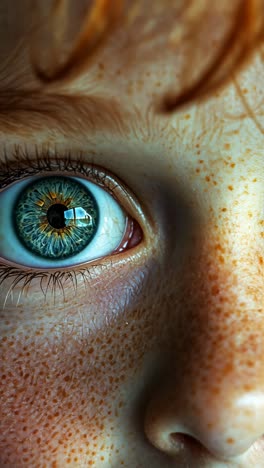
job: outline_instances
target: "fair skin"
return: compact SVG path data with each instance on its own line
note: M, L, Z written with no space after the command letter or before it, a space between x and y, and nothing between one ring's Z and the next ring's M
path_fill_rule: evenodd
M16 88L30 91L21 100L5 109L0 103L0 160L13 157L15 145L26 148L30 158L47 146L63 156L70 149L73 160L81 150L88 165L93 163L114 175L131 191L131 203L120 194L119 202L141 226L144 238L132 248L89 264L89 278L86 284L79 274L76 295L70 279L64 282L64 294L57 288L55 304L52 290L44 297L37 277L22 292L19 283L8 296L12 277L1 284L1 325L0 466L57 467L73 466L116 467L242 468L264 466L264 346L263 295L264 277L263 254L264 227L263 96L263 66L259 52L223 87L212 93L203 101L193 102L170 115L157 115L151 107L152 100L173 86L179 93L187 81L184 42L167 54L157 40L149 62L144 53L134 54L138 43L132 44L130 53L122 50L122 35L99 52L93 63L73 79L48 84L44 99L39 90L39 84L24 59L8 62L4 71L2 96L12 73L23 75Z

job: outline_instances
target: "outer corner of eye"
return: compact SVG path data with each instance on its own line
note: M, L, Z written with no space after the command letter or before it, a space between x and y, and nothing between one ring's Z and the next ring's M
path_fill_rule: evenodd
M44 177L35 176L22 180L4 189L0 194L0 256L13 263L32 268L45 269L71 267L122 252L126 251L140 244L143 238L143 233L139 223L126 212L119 203L108 191L97 184L86 179L71 176L52 175Z

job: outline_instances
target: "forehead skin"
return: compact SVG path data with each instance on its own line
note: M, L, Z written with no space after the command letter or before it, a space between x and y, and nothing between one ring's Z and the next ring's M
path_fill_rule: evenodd
M260 52L256 53L243 71L233 76L229 84L214 93L203 102L196 102L170 116L157 116L151 107L152 99L173 86L179 93L187 80L184 41L168 54L162 54L162 46L146 61L147 51L135 62L136 40L129 57L122 48L122 35L116 35L78 79L48 85L44 98L27 62L19 59L15 71L12 61L6 63L2 81L1 145L7 142L25 144L30 148L37 144L56 143L58 151L86 151L88 164L92 161L119 176L136 195L145 217L135 216L143 225L146 240L136 248L105 261L102 268L92 266L86 289L80 275L75 296L70 281L65 283L65 299L58 289L55 305L51 293L44 302L37 278L20 298L18 287L2 308L11 280L1 286L1 339L0 460L2 465L29 466L90 466L101 467L138 466L169 467L185 465L214 468L260 466L264 456L260 440L264 431L263 250L264 246L263 67ZM10 87L8 69L16 75L16 89L36 92L34 107L29 95L24 96L19 111L11 103L8 113L4 105L5 90ZM113 99L113 106L97 105L103 121L110 107L113 115L107 125L100 125L100 119L92 126L91 101L83 97ZM179 454L167 435L179 432L187 433L199 442L198 448L187 440ZM91 119L79 121L72 95L83 98L82 112ZM59 93L69 97L67 120L61 98L56 97ZM213 34L213 28L204 26L204 34ZM23 48L17 55L21 58L25 52Z

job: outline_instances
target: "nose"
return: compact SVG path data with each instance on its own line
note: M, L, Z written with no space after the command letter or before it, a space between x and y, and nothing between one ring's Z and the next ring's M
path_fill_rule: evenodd
M245 249L245 255L234 257L231 252L223 259L223 249L219 254L219 245L214 244L209 247L210 255L201 253L200 261L191 267L192 275L188 274L188 281L182 289L182 301L177 298L180 309L174 312L175 319L167 340L172 343L172 347L166 357L166 378L154 388L146 410L145 419L145 433L150 442L160 450L172 456L177 453L182 442L186 442L185 450L192 450L188 440L198 442L207 452L218 460L228 461L244 455L254 446L262 447L264 460L264 382L264 302L263 263L259 262L255 246L251 245L252 250Z
M262 442L263 453L260 460L264 460L264 419L264 394L242 390L243 395L238 398L238 391L226 396L224 392L220 394L213 390L209 398L210 389L204 393L204 398L198 397L197 393L191 392L183 397L184 393L183 388L174 388L174 393L164 390L148 408L145 423L145 431L150 442L160 450L172 456L177 454L183 448L192 450L192 440L200 445L209 454L218 460L229 461L247 453L256 442ZM169 385L171 391L173 386Z

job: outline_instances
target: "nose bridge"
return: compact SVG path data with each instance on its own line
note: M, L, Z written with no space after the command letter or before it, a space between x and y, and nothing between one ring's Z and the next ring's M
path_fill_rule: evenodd
M184 354L195 353L200 356L200 370L204 373L207 368L222 375L226 368L226 376L230 375L232 366L235 373L240 374L240 365L248 363L248 369L252 369L251 360L256 364L263 352L264 334L264 270L261 247L256 241L256 233L243 232L243 229L230 224L213 236L205 233L204 237L206 241L193 246L194 255L192 265L186 263L186 267L193 274L188 276L188 283L184 292L184 309L182 318L183 337L185 337ZM210 226L207 232L215 233L215 229ZM244 373L247 368L243 367ZM198 370L196 365L196 376Z
M223 237L221 243L216 239L206 243L206 246L200 247L200 254L195 256L194 263L191 267L192 276L188 275L188 284L184 291L184 310L182 318L182 324L187 341L192 343L192 350L197 347L197 352L207 355L212 351L218 349L223 359L225 355L238 359L245 358L245 351L249 353L253 345L255 358L258 347L263 340L258 341L256 336L263 337L264 327L264 270L260 253L256 247L254 239L247 239L247 245L240 244L240 250L234 253L233 247L224 242ZM213 353L215 360L217 355Z

